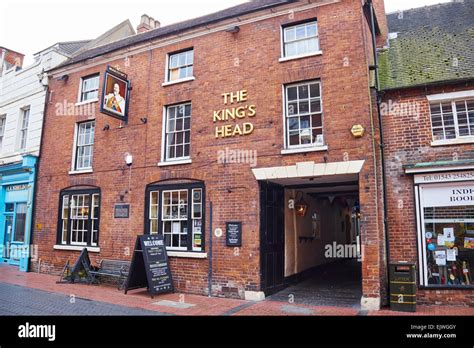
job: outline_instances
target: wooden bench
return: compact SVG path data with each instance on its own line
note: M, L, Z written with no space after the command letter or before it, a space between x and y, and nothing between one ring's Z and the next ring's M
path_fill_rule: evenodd
M124 284L128 275L130 267L130 262L126 261L114 260L103 259L100 263L98 269L90 270L93 277L93 283L99 283L99 277L110 277L116 280L118 285L118 289L121 290L125 284Z

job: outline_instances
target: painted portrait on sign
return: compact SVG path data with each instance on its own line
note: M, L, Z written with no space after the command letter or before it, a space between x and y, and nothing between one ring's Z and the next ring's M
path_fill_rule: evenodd
M127 117L129 81L113 74L109 71L106 71L105 76L103 95L101 108L101 112L109 115L126 121Z

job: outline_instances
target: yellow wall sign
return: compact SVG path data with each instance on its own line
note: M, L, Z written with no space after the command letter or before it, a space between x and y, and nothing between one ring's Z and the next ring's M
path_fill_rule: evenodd
M250 135L254 130L254 126L252 122L234 123L229 123L228 122L248 119L256 116L256 105L241 105L248 101L248 94L247 90L242 90L234 93L223 93L222 95L225 107L224 109L214 111L213 116L213 122L216 124L228 123L224 125L217 125L215 129L215 138L223 138Z

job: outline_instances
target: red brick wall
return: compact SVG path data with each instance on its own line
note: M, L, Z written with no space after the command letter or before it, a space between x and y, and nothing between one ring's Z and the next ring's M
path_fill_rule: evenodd
M38 175L38 193L36 207L36 224L41 224L42 229L34 228L34 243L38 245L43 272L53 265L58 270L68 257L75 258L79 252L54 251L57 227L58 201L60 190L71 185L90 184L100 187L102 194L100 233L101 253L94 258L131 258L122 251L133 247L135 236L144 232L144 217L145 185L168 178L188 178L206 181L206 252L209 245L209 202L214 202L213 228L225 228L225 221L243 221L243 245L238 252L225 246L225 239L214 240L213 274L215 295L242 297L244 290L260 291L259 197L258 185L248 164L218 165L216 151L226 149L258 150L258 167L293 165L298 162L313 161L320 163L362 159L366 162L360 177L360 196L363 219L364 267L363 292L367 297L380 297L380 280L383 276L380 207L375 173L381 174L374 161L374 145L372 141L371 112L372 106L368 86L367 48L363 34L363 19L359 1L346 1L295 14L294 18L284 16L242 26L238 34L220 32L129 56L127 62L121 58L108 63L127 73L133 84L128 125L119 130L119 121L101 114L95 104L96 124L93 174L69 175L75 123L88 118L81 116L55 116L55 103L76 102L80 77L99 72L102 76L107 64L80 68L70 73L67 82L51 79L52 98L46 114L42 152ZM309 79L322 79L325 137L329 147L328 152L281 156L283 143L282 84ZM163 106L183 101L192 101L192 164L159 169L156 163L160 162ZM251 136L215 140L212 112L224 108L221 93L248 89L248 102L257 106L257 115L252 120L256 129ZM314 17L318 18L322 55L309 58L280 63L280 25ZM208 260L171 258L171 268L178 291L203 294L207 291ZM164 82L166 53L194 46L196 81L165 87L160 86ZM128 189L129 172L124 166L123 155L127 151L133 155L131 191L124 200L131 203L131 220L113 220L113 203L118 202L120 192ZM367 131L366 137L357 140L352 137L350 130L354 124L362 124ZM139 121L144 117L149 118L146 126ZM110 125L110 131L102 130L106 124Z
M470 144L435 147L431 147L432 135L428 101L426 96L431 94L444 93L473 89L474 83L462 85L413 89L387 93L383 99L383 103L406 103L417 106L420 112L402 115L394 113L388 113L383 116L387 175L388 199L388 216L390 243L390 253L391 261L402 261L417 262L417 234L413 175L405 174L402 166L406 164L413 164L418 162L445 161L468 159L474 159L474 146ZM474 290L448 290L420 290L418 294L420 298L420 303L445 303L473 305Z

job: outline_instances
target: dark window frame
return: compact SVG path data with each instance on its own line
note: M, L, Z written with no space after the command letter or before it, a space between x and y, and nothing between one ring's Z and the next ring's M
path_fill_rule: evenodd
M71 244L70 240L71 238L72 222L71 215L70 200L72 195L82 195L86 194L90 196L89 203L88 227L86 235L87 245L89 247L100 247L100 225L101 205L102 201L101 192L100 188L91 187L93 188L89 188L73 189L75 188L61 190L59 197L59 204L57 224L57 230L56 243L57 245L76 246L81 246L79 245ZM99 194L99 210L97 218L97 245L92 245L91 241L92 229L92 198L94 194ZM67 243L65 244L62 243L62 230L63 222L62 215L63 203L63 199L65 195L69 196L69 201L68 206L69 212L67 222L67 232L66 237Z

